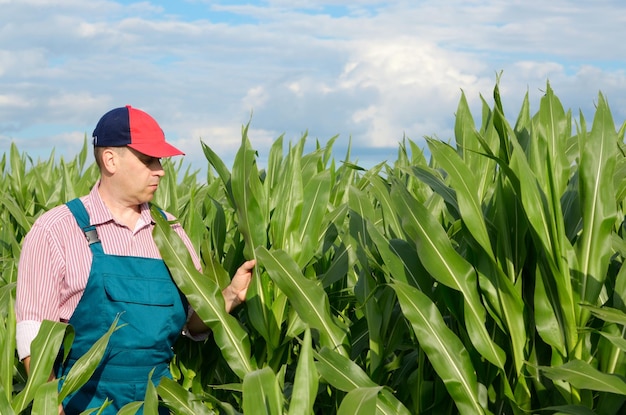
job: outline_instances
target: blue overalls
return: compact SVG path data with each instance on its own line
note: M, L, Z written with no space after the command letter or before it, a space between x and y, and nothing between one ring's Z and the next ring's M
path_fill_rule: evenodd
M109 328L116 316L120 315L119 324L124 326L112 334L108 347L101 363L92 377L81 389L66 398L63 403L66 415L78 414L88 408L100 407L107 397L114 402L106 408L103 414L116 414L121 407L130 402L144 400L149 374L155 368L152 379L156 385L163 376L171 377L169 363L173 355L172 347L181 332L186 320L186 300L177 288L167 268L161 259L109 255L104 252L94 226L90 226L88 213L79 198L66 203L87 237L93 257L89 278L83 295L69 322L75 328L75 338L66 362L57 370L57 377L61 378L72 366ZM170 413L164 408L160 408L165 414Z

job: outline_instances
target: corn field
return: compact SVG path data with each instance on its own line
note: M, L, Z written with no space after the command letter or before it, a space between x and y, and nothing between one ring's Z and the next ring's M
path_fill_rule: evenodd
M203 273L196 271L182 242L158 213L154 237L176 283L213 333L204 343L180 337L171 366L173 377L149 386L144 401L126 405L119 414L134 414L141 405L146 415L156 414L158 404L177 414L350 414L621 414L626 412L626 250L624 208L626 193L625 125L617 128L605 97L599 93L592 122L565 109L549 84L534 114L526 94L514 125L505 117L497 82L491 107L483 97L480 121L476 122L462 93L456 112L454 136L447 142L427 137L424 149L406 137L398 146L397 159L365 170L349 157L335 161L332 148L337 137L305 154L306 135L287 146L282 136L273 141L266 168L260 168L245 125L242 129L241 145L230 170L206 143L201 143L208 165L206 179L177 161L165 160L166 175L152 204L176 214L202 257ZM37 217L50 208L87 193L99 175L86 143L75 159L32 160L13 145L0 161L0 414L54 414L59 402L88 379L118 327L113 320L109 332L76 364L61 387L47 378L62 345L71 346L73 328L58 322L46 322L32 347L31 376L27 378L15 351L15 286L21 241ZM246 304L227 315L220 292L239 265L252 257L258 261Z

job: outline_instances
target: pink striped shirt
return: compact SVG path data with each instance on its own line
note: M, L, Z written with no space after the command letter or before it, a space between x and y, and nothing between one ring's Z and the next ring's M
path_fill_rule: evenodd
M30 345L44 319L55 321L68 321L72 315L81 298L88 280L92 259L92 255L82 231L66 205L61 205L50 210L38 218L24 240L19 263L15 307L17 323L16 336L18 354L21 359L30 355ZM91 224L96 226L105 253L116 255L160 258L160 253L152 237L154 225L148 204L141 205L141 215L133 231L115 220L98 193L99 181L87 196L80 197L90 217ZM191 242L182 227L177 224L172 227L181 237L190 252L196 266L200 271L200 262ZM166 214L169 219L174 219L170 214Z

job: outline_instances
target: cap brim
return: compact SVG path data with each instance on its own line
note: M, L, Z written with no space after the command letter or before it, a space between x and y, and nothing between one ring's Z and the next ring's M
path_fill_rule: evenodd
M160 142L158 143L134 143L128 144L128 148L129 147L143 154L147 155L151 157L162 158L170 157L180 155L184 155L184 153L180 150L166 142Z

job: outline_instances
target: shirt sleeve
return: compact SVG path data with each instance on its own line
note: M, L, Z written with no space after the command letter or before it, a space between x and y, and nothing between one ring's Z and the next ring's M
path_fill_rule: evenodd
M24 240L19 260L15 308L17 324L16 329L16 342L20 359L30 356L30 344L35 337L43 320L59 321L60 300L59 281L63 273L63 262L58 243L51 236L47 229L36 222Z

